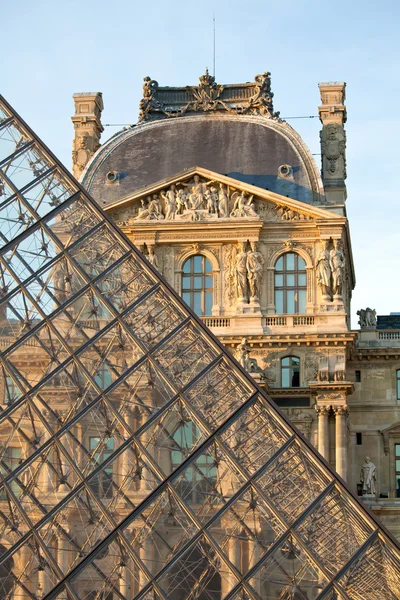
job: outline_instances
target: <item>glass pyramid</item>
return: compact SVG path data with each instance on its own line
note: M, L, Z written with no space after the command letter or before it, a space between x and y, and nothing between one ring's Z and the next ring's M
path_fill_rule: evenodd
M396 543L383 531L306 441L293 428L265 394L207 330L2 98L0 104L0 205L1 228L0 339L1 396L0 415L0 599L115 600L119 599L222 600L399 599L400 555Z

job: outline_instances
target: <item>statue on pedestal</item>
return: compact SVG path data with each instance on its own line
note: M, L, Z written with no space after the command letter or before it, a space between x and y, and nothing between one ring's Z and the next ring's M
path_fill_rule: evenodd
M376 492L376 466L371 461L370 457L367 456L365 459L365 463L361 466L360 480L362 484L362 496L369 495L375 496Z
M248 280L249 284L251 300L259 300L261 292L261 287L263 272L264 259L261 253L257 250L257 246L256 242L250 242L250 246L251 250L247 254L247 264L246 262Z
M241 342L237 347L234 355L236 359L246 370L250 370L250 361L249 356L251 349L248 345L247 338L242 338Z
M320 251L317 258L316 265L316 277L318 285L321 289L324 300L331 300L331 276L330 255L328 249L328 241L323 239L323 247Z
M240 302L247 302L248 293L247 278L247 261L246 242L238 242L238 251L236 257L235 270L234 274L237 294L237 300Z
M341 296L344 278L345 260L343 252L341 248L341 244L340 240L335 239L333 242L333 248L330 253L330 263L332 274L332 290L334 296Z

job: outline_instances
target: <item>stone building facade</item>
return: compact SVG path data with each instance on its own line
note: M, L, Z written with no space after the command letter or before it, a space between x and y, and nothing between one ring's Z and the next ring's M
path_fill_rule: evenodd
M400 536L400 499L397 501L400 472L400 340L396 333L377 330L375 312L362 310L360 331L350 329L350 305L355 276L346 208L346 115L344 83L320 83L321 170L297 132L274 111L269 72L256 76L253 83L220 86L206 71L198 85L184 88L161 88L156 81L145 77L138 124L120 131L98 149L82 170L81 181L109 215L262 386L266 387L279 406L291 417L292 421L357 493L363 494L360 473L367 455L376 467L376 492L364 499L396 535ZM76 111L74 148L79 145L80 125L88 97L77 94L74 98ZM96 147L101 126L98 117L86 142ZM102 99L99 93L92 102L99 108ZM74 153L74 173L81 168Z

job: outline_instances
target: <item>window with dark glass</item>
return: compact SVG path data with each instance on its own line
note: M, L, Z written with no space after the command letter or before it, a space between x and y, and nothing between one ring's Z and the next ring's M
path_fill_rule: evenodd
M396 373L396 385L397 395L397 399L400 400L400 368Z
M109 498L113 496L113 489L112 485L113 479L113 471L112 466L101 470L90 482L90 487L96 496ZM111 438L102 438L98 436L93 436L89 438L89 447L91 455L96 463L100 465L114 452L114 440Z
M306 267L305 262L297 253L286 253L279 258L275 265L275 309L277 314L286 314L305 313L306 309L306 292L307 288L306 279Z
M12 471L18 467L21 461L22 455L22 451L20 447L15 447L7 446L3 452L3 455L0 464L0 472L3 478L8 476ZM17 481L12 481L10 485L13 492L17 497L21 494L22 490L20 486ZM0 500L7 500L7 495L4 489L0 493Z
M395 466L396 472L395 476L396 480L396 497L400 498L400 444L395 444Z
M291 355L290 357L286 357L281 360L281 387L300 387L300 359Z
M182 284L182 295L183 299L192 309L198 316L212 315L213 290L213 284L212 267L210 261L204 256L200 255L196 255L189 258L183 265Z
M177 492L186 499L185 501L192 504L199 504L203 502L205 494L209 493L213 493L217 477L217 472L214 460L208 455L200 455L185 471L185 477L179 483ZM188 422L181 425L176 431L173 438L177 445L176 449L172 451L171 456L172 469L175 470L193 450L194 445L200 436L200 432L197 427L193 422Z
M20 398L21 394L19 389L13 380L10 376L5 376L4 403L8 405L13 404L13 403Z
M110 386L112 382L112 373L110 369L107 365L103 364L104 365L101 365L97 372L94 376L94 379L97 385L103 390Z

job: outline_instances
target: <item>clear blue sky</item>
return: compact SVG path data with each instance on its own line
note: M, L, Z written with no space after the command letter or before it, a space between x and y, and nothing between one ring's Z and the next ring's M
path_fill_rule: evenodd
M275 107L284 116L316 115L319 102L318 81L347 81L347 127L348 214L350 221L357 283L353 298L353 316L357 308L370 306L382 314L400 310L400 251L399 234L400 216L398 183L400 128L399 104L400 96L399 60L400 56L400 2L396 0L371 1L339 0L329 3L313 0L287 0L283 2L256 0L246 2L234 0L153 2L74 0L3 0L1 9L2 37L0 92L70 169L73 102L73 92L102 91L105 106L103 123L132 123L136 121L144 76L149 75L163 85L195 85L206 67L212 68L212 14L215 10L217 34L216 76L219 84L252 81L256 73L271 70ZM303 137L313 153L319 153L319 119L289 121ZM116 128L106 128L103 139L115 132ZM357 326L356 316L351 325Z

